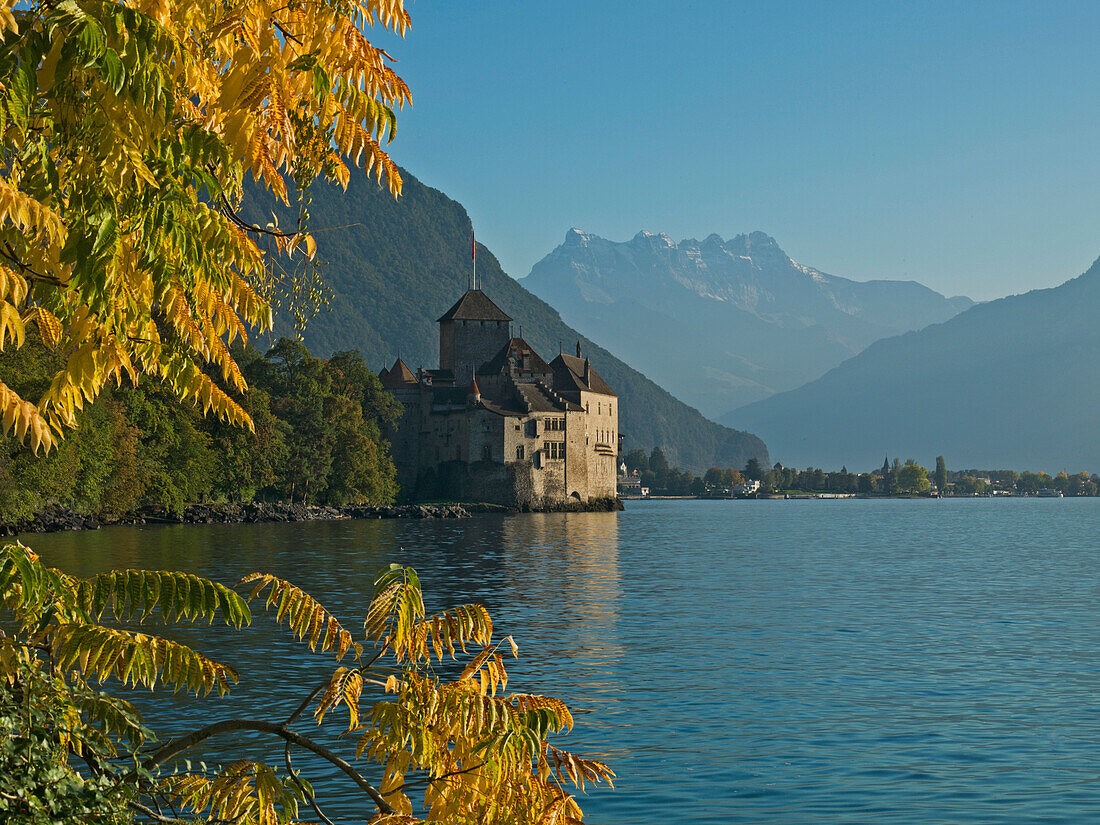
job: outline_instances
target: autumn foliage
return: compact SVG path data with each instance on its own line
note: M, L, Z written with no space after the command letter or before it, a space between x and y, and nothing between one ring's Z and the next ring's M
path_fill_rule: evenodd
M402 179L382 146L395 134L394 110L410 100L409 89L389 65L388 55L365 39L364 29L377 25L403 35L410 23L402 0L354 0L350 2L225 2L221 0L40 0L18 9L14 0L0 0L0 347L22 346L28 325L35 325L44 343L65 353L65 363L41 398L22 398L0 379L0 433L13 432L36 449L51 447L107 382L151 376L201 407L236 425L251 426L249 415L232 396L246 384L227 346L252 328L267 328L284 273L256 243L263 236L282 254L312 259L317 245L307 229L305 187L319 174L346 184L356 164L398 193ZM246 173L285 201L301 200L297 226L250 226L236 214Z
M114 571L84 580L47 567L25 546L10 543L0 553L0 603L19 631L0 638L0 724L13 717L41 719L25 761L49 752L73 789L59 804L85 806L89 822L130 814L152 821L185 818L259 825L327 818L306 777L293 766L292 752L309 751L339 768L376 811L371 823L408 823L426 820L460 823L576 823L583 814L569 788L610 781L614 774L604 763L575 756L550 742L574 726L568 707L556 698L509 692L505 656L519 654L513 638L494 640L491 617L482 605L470 604L427 615L417 575L412 569L393 565L378 575L361 632L353 632L318 601L289 582L268 574L252 574L241 583L253 585L250 596L194 575L167 571ZM333 663L293 713L283 721L231 718L213 721L184 736L159 742L130 701L99 689L103 686L132 686L224 694L244 675L190 647L143 631L143 622L222 622L241 629L251 621L249 602L257 600L294 634L307 651ZM213 772L179 761L188 751L209 738L244 730L270 735L284 744L284 765L274 766L243 756ZM345 734L355 737L355 765L301 732L304 716L306 728L337 718ZM19 818L46 792L38 776L24 773L21 799L0 802L0 814ZM466 663L455 678L445 679L437 671L461 659ZM88 771L78 774L69 762L70 754L87 763Z

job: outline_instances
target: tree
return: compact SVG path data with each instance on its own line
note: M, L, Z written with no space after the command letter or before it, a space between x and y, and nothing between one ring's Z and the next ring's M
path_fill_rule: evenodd
M118 2L33 0L27 8L0 7L0 292L0 345L22 346L30 324L65 361L36 402L19 395L0 374L1 430L48 452L77 423L78 412L110 382L145 375L162 382L181 398L238 425L251 426L250 416L221 385L240 394L247 386L226 344L246 335L246 326L266 328L280 298L298 308L318 297L314 241L308 230L308 184L318 175L347 184L350 162L372 172L397 195L402 179L381 144L394 136L395 107L410 100L409 89L361 30L375 24L403 35L410 22L402 0L284 5L196 3L170 0L137 8ZM299 208L295 227L250 226L237 213L245 171L279 198ZM256 238L281 256L299 252L299 268L270 265Z
M663 452L660 447L654 447L649 459L649 469L655 473L659 474L668 470L669 466L668 462Z
M912 461L908 462L896 472L896 485L899 492L913 494L926 492L930 486L926 469Z
M946 488L947 482L947 471L945 461L943 456L938 456L936 460L936 465L934 473L934 481L939 492L942 494Z
M748 460L745 467L742 472L744 477L751 480L763 480L763 472L759 460L754 457Z
M296 822L303 812L329 822L291 754L307 750L340 771L377 812L371 823L415 823L411 787L424 787L424 805L431 820L458 823L576 822L583 814L564 785L609 781L615 775L605 764L563 752L550 742L573 726L569 707L555 698L505 691L509 681L502 655L519 651L511 637L495 641L489 612L476 603L426 615L418 578L411 569L393 565L377 577L360 640L310 596L284 580L258 572L243 579L254 586L248 599L222 585L185 572L117 570L83 580L45 566L29 548L11 543L0 550L0 604L17 632L0 636L0 729L7 735L0 756L0 791L0 816L4 821L125 823L133 816L144 821L166 821L156 809L243 825ZM212 719L188 734L159 741L130 702L101 688L136 687L225 695L237 680L236 670L184 645L148 633L142 623L154 618L171 623L219 620L239 630L252 620L248 602L257 598L312 652L331 662L297 709L287 719L243 718ZM266 736L284 746L282 767L245 757L208 773L204 766L176 763L205 740L243 731ZM357 757L375 770L348 762L300 728L309 709L316 725L340 715L340 729L357 737ZM471 645L477 652L456 678L440 679L433 669Z
M705 485L711 487L720 487L726 482L727 476L726 472L717 467L713 467L707 470L702 480Z
M637 470L639 474L649 471L649 456L644 450L635 448L627 453L624 460L630 472Z

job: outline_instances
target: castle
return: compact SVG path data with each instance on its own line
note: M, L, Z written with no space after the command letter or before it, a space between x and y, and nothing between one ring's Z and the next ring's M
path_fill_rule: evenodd
M439 369L413 371L400 359L379 374L383 385L404 406L403 414L389 436L401 486L407 497L421 500L443 498L491 502L516 507L542 507L616 496L616 459L619 438L617 396L576 347L576 356L560 354L548 364L520 337L512 337L511 320L481 289L469 289L439 320Z

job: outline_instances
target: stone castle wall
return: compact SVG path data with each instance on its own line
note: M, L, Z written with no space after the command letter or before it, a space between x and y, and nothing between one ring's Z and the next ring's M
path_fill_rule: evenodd
M508 321L477 321L455 320L441 323L440 352L440 368L454 371L456 386L465 387L472 381L477 368L490 360L508 344L511 336Z

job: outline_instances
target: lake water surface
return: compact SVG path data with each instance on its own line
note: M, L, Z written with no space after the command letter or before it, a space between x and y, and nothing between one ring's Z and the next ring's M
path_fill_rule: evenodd
M592 823L1076 823L1100 820L1100 499L975 499L971 500L715 501L629 502L625 513L486 516L450 521L369 521L133 528L24 537L49 563L83 575L114 567L176 568L232 583L258 569L298 582L352 628L360 626L374 574L389 561L410 564L420 572L429 610L472 600L487 605L500 635L515 634L522 657L510 665L511 689L561 696L578 710L576 730L559 745L607 761L619 775L615 790L599 789L578 800ZM241 669L242 680L229 703L168 698L145 703L155 727L172 732L238 713L274 718L297 703L323 675L329 659L310 656L256 610L257 620L244 634L211 627L174 629L175 637ZM299 758L338 822L364 818L363 802L338 778Z

